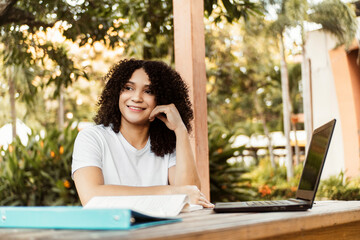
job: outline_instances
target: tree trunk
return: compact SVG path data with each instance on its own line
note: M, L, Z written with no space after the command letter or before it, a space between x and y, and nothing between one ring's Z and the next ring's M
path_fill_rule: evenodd
M300 151L298 143L297 134L297 132L296 123L292 123L292 128L294 133L295 143L295 165L297 166L300 162Z
M58 100L59 101L58 118L59 129L61 132L64 128L64 93L63 86L61 86L60 89Z
M255 107L256 110L260 117L263 127L265 136L267 137L268 141L268 148L271 165L275 170L276 166L274 158L272 143L270 135L268 128L266 124L266 119L262 109L261 110L261 105L260 107L259 102L257 94L255 93L254 101Z
M268 147L270 159L271 164L274 169L276 168L276 166L274 158L273 148L270 134L268 128L266 124L266 121L264 117L260 117L262 118L262 123L264 130L265 136L267 137L268 141Z
M174 48L173 44L169 44L168 49L168 55L170 56L169 65L173 65L174 61L175 63L174 52Z
M15 68L13 67L8 67L7 69L8 75L7 73L9 89L10 103L11 115L12 133L12 139L15 139L17 130L16 129L16 113L15 96L16 92L15 87L15 78L14 80Z
M302 22L301 26L302 44L302 61L301 70L303 89L303 93L304 123L306 135L306 143L305 152L307 151L308 145L310 142L313 129L312 112L312 96L311 92L310 71L309 62L307 61L306 54L306 50L305 43L306 45L305 32L304 27Z
M286 157L287 171L287 179L290 180L293 176L293 166L292 151L290 143L290 117L291 109L289 91L289 86L288 71L285 56L285 51L284 46L283 37L284 36L280 35L280 47L281 61L280 59L281 67L281 81L282 89L283 111L284 132L286 139L286 147L287 153Z

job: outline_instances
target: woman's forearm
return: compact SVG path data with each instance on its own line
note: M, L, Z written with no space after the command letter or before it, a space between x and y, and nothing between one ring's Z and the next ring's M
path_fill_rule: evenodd
M160 186L140 187L120 185L105 185L104 182L102 172L99 167L85 167L77 170L74 174L74 180L81 203L84 205L94 196L113 196L136 195L150 195L171 194L175 194L179 192L173 187L168 185Z
M174 184L179 186L180 185L196 185L200 190L201 186L200 178L198 174L196 164L192 150L188 134L185 127L184 129L180 129L175 131L176 137L176 167L175 180Z
M85 192L87 193L80 197L82 205L85 205L92 197L97 196L119 196L140 195L164 195L175 194L176 192L173 186L166 185L162 186L139 187L128 186L118 185L98 185L93 187L92 187L91 191Z

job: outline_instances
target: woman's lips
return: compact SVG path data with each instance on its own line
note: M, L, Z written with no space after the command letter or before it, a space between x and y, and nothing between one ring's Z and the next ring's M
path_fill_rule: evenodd
M135 111L142 111L146 109L144 108L133 106L128 106L129 109Z

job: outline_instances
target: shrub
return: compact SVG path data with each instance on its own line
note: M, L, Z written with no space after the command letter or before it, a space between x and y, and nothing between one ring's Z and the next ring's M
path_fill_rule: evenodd
M270 200L281 199L294 198L296 194L298 183L301 176L302 166L301 164L295 167L294 176L288 183L286 173L286 167L277 165L276 168L272 168L270 161L266 158L260 161L259 165L253 167L253 169L245 176L251 179L251 187L258 193L255 197L256 200Z
M349 178L344 179L344 173L342 172L337 176L332 176L325 180L321 181L318 191L317 197L320 199L341 200L360 200L360 178L349 179Z
M244 173L248 172L247 168L239 163L229 163L229 159L236 157L240 154L245 147L239 147L235 148L231 147L231 140L235 135L235 131L228 131L220 121L209 122L209 152L210 184L211 202L223 202L234 201L251 200L256 194L250 186L250 179L244 177Z
M7 149L1 148L0 165L0 205L25 206L39 206L62 205L79 205L80 203L78 199L75 187L71 178L71 163L74 141L78 132L77 128L73 129L69 126L61 132L56 129L49 130L46 134L44 138L40 138L38 134L33 133L29 138L27 146L23 146L19 138L16 138L12 144L7 147Z
M254 166L253 170L246 174L246 177L251 179L251 185L257 193L256 200L271 200L291 198L295 197L298 185L303 168L301 164L295 167L295 177L288 182L286 179L286 166L279 166L275 169L271 167L270 160L261 160L259 166ZM360 178L348 179L344 179L344 173L341 172L338 176L332 176L325 180L321 180L316 196L316 200L323 200L327 199L332 200L360 200Z

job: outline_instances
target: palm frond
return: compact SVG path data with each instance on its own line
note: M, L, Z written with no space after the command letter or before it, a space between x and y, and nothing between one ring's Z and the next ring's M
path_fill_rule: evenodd
M309 20L322 25L323 30L332 34L338 39L338 45L345 44L347 49L354 40L357 27L355 12L351 7L351 6L338 0L326 0L317 4L312 7L312 12L309 16Z

